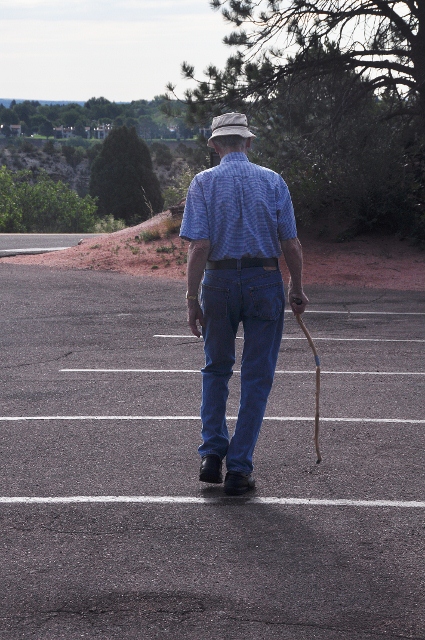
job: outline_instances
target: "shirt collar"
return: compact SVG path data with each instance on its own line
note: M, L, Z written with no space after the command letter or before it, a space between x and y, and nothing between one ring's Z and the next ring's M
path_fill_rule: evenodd
M236 161L237 162L249 162L249 160L246 154L242 152L233 152L226 154L221 160L220 164L224 164L223 163Z

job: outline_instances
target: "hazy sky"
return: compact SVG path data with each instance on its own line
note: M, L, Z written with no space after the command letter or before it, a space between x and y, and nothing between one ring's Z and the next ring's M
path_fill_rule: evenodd
M114 101L148 100L164 92L166 83L171 80L182 91L190 85L181 79L180 64L186 60L195 66L198 76L210 62L221 68L231 51L222 42L223 36L231 31L219 13L212 11L207 0L0 0L0 98L52 100L73 100L84 101L94 96L102 96Z

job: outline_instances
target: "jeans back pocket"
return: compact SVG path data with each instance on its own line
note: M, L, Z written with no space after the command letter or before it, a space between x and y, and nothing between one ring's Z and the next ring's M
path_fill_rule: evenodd
M282 282L275 282L266 284L249 287L250 304L247 315L253 317L257 317L263 320L272 321L276 320L283 311L285 302L284 291Z
M201 289L201 306L204 314L210 318L217 319L223 319L227 317L229 293L229 288L214 286L203 283Z

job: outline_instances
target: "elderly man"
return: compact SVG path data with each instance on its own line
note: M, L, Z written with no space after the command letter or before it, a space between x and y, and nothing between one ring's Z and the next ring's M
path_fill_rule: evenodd
M273 380L283 329L285 295L277 258L283 253L290 275L288 298L294 313L303 313L308 301L302 287L302 250L297 235L292 203L288 189L280 175L248 161L247 152L255 135L249 130L246 115L238 113L227 113L213 119L211 136L207 143L220 155L220 165L197 174L189 187L180 235L189 241L187 280L188 323L193 334L204 339L205 365L202 371L203 380L201 413L202 431L200 481L212 483L222 483L222 460L226 458L226 474L223 491L228 495L240 495L254 488L253 467L253 452L260 430ZM228 396L228 384L235 361L235 339L240 321L245 332L241 368L240 404L234 433L230 439L226 420L226 403ZM202 279L201 302L197 297Z

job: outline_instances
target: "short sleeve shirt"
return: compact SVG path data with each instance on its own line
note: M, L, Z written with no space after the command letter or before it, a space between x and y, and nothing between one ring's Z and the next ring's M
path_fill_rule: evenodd
M193 180L188 191L180 234L182 238L189 240L207 239L211 242L210 260L218 260L230 258L254 257L263 258L278 257L281 253L280 241L295 238L297 233L293 207L288 187L280 175L271 170L251 163L245 153L234 152L226 155L217 167L199 173Z

